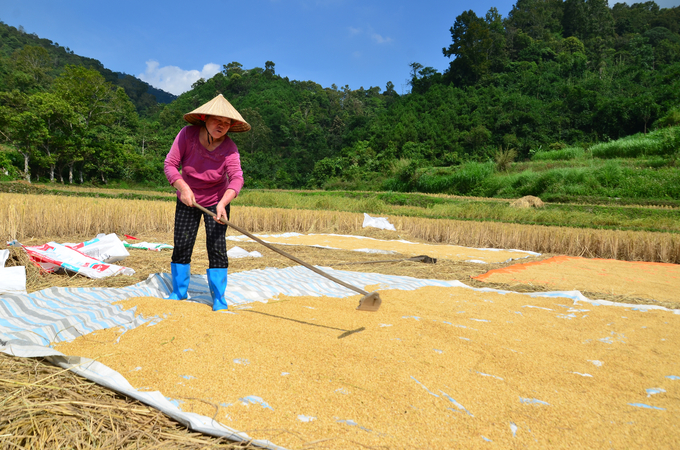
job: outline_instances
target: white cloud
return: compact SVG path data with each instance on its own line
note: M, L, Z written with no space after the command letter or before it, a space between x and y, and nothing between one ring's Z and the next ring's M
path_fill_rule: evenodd
M384 37L379 34L375 33L372 36L373 40L377 42L379 44L384 44L392 42L392 38L388 37Z
M206 64L201 71L195 70L184 70L176 66L168 66L160 67L159 61L150 60L146 62L146 68L145 72L137 76L142 80L157 88L171 93L175 95L179 95L191 89L191 85L201 78L205 79L209 79L220 71L220 66L213 63Z
M381 35L372 31L370 25L367 30L360 28L350 26L348 29L349 37L354 38L352 37L359 36L369 36L375 43L380 44L387 44L392 42L394 40L390 37L384 37Z

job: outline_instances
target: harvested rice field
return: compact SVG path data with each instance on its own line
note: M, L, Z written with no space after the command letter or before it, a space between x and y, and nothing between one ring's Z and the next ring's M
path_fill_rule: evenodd
M680 315L670 308L680 308L680 301L644 292L611 292L593 276L582 281L581 292L589 298L624 302L617 306L560 296L534 296L538 292L558 289L552 284L535 279L473 279L490 271L547 260L554 255L488 252L477 255L419 241L393 232L364 230L360 239L327 235L304 236L284 250L312 264L347 270L442 280L459 280L471 287L426 287L415 290L382 289L378 286L361 286L368 290L379 289L383 302L378 313L356 312L359 296L342 298L281 295L265 303L255 302L215 314L208 305L149 297L133 297L118 303L124 309L137 308L135 313L164 320L123 332L117 328L103 329L54 346L65 354L93 358L119 372L138 390L162 392L184 411L202 414L258 439L292 449L311 448L345 449L350 448L675 448L680 440L680 368L676 351L680 343ZM288 267L296 264L250 241L230 242L265 257L232 260L229 274L273 267ZM136 281L169 265L169 253L135 252L124 263L137 268ZM199 234L191 273L205 273L204 242ZM438 259L436 264L399 260L424 254ZM388 255L355 251L368 248L395 251ZM58 277L64 285L78 283L77 278ZM169 237L159 234L145 240L163 241ZM403 239L414 244L396 244Z

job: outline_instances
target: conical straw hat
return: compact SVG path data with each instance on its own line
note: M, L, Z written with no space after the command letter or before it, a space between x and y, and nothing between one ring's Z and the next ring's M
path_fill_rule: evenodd
M205 116L210 115L218 116L228 118L232 120L232 124L228 132L245 132L250 130L251 126L247 123L236 109L224 98L222 94L218 94L215 98L199 107L193 111L184 115L184 119L195 126L205 121Z

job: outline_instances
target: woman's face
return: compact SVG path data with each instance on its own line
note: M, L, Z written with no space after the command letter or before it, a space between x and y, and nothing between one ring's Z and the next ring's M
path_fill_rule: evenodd
M226 135L231 125L231 121L230 119L218 116L207 116L205 120L206 127L210 134L214 139L219 139Z

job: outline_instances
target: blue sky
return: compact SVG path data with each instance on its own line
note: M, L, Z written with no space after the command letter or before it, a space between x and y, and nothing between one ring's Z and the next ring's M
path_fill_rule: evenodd
M0 20L15 27L23 26L25 30L69 48L79 55L99 59L107 69L137 76L155 86L177 95L187 90L200 77L209 78L230 62L237 61L245 68L262 67L267 60L274 61L277 74L297 80L311 80L325 87L349 85L353 89L377 86L383 90L389 80L400 94L406 91L410 63L415 62L444 71L450 61L442 55L442 48L451 44L450 28L459 14L470 9L482 17L493 6L505 18L516 0L441 1L299 0L257 0L235 1L215 0L209 2L122 0L112 2L73 0L0 0ZM680 0L656 0L660 7L680 6Z

